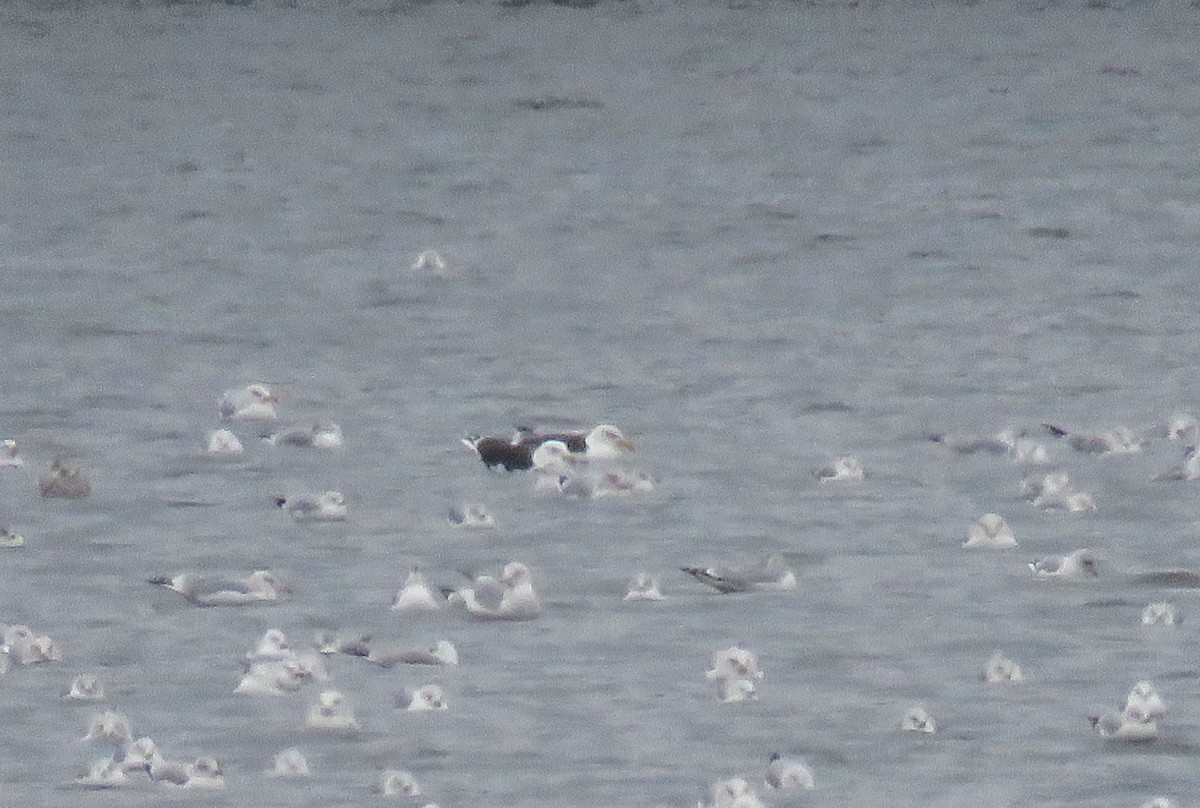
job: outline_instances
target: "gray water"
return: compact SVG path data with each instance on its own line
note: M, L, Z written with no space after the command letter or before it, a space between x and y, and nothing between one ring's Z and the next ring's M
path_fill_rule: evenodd
M1050 442L1052 459L1098 500L1095 513L1041 512L1018 496L1019 470L1002 457L960 457L924 439L926 432L1162 425L1173 411L1197 409L1195 295L1200 217L1200 13L1184 3L676 3L653 0L575 8L474 3L219 4L7 3L0 5L0 325L4 349L0 432L21 442L26 470L0 469L0 516L28 537L26 549L0 551L0 623L26 623L63 644L63 662L10 670L0 681L0 804L13 805L162 805L160 790L72 791L99 751L79 740L94 709L60 699L75 673L96 672L117 708L174 759L212 754L226 769L227 792L170 798L222 805L364 805L379 768L409 768L441 806L693 806L718 776L760 777L770 750L806 756L818 780L814 792L767 796L777 806L1136 806L1158 793L1199 805L1200 675L1196 621L1153 631L1138 624L1142 606L1163 598L1196 615L1197 592L1144 581L1141 571L1200 568L1200 504L1193 484L1152 482L1179 452L1161 439L1135 457L1089 458ZM332 682L355 704L363 732L331 739L301 728L315 686L280 699L234 697L242 656L270 626L303 643L320 628L354 629L413 645L450 637L463 655L458 669L378 669L346 656L329 660ZM490 473L458 443L466 432L506 433L517 423L585 426L611 421L638 441L638 463L659 482L653 494L582 501L537 493L527 475ZM527 561L548 606L534 622L495 625L454 614L398 616L387 605L412 564L446 576ZM242 460L213 460L200 451L221 391L260 380L273 385L285 423L328 416L345 427L348 445L334 454L275 449L252 439ZM295 597L275 607L200 610L145 581L182 570L240 573L266 566L295 582ZM1138 678L1153 679L1171 708L1159 742L1133 747L1103 743L1085 717L1115 706ZM741 563L778 550L798 561L795 592L718 595L678 572L680 564ZM737 641L757 651L766 673L756 704L720 705L702 675L712 653ZM345 524L303 527L269 505L275 494L331 488L347 493L352 516ZM1102 578L1090 584L1031 580L1028 559L1085 545L1102 553ZM95 484L86 501L39 500L33 479L59 453L78 457ZM1022 544L1016 552L963 551L968 523L989 510L1005 514ZM420 715L393 710L396 694L433 680L448 689L449 712ZM263 777L274 752L293 744L308 753L315 776L296 785ZM499 521L493 532L452 529L444 509L458 500L486 501ZM819 484L811 471L839 454L856 454L868 472L860 484ZM1030 681L1005 688L980 681L982 666L997 648L1020 662ZM666 602L623 604L625 582L638 569L663 576ZM899 732L900 716L921 701L940 723L934 736ZM426 247L447 257L445 278L409 269Z

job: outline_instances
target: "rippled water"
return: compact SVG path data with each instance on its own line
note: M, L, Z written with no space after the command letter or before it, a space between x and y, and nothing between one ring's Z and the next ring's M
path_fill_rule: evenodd
M0 5L0 330L6 350L0 432L21 442L29 468L0 471L0 516L28 537L26 549L0 551L0 623L27 623L64 645L63 663L12 670L1 679L0 785L21 805L160 804L161 791L64 791L99 753L80 741L91 712L59 699L76 672L98 673L116 706L173 757L216 756L230 785L205 803L362 805L377 769L410 768L441 806L693 805L717 776L761 776L768 751L806 755L818 779L813 793L768 797L771 805L1135 806L1159 792L1194 805L1200 733L1196 626L1150 631L1137 624L1145 603L1168 598L1189 614L1197 593L1143 572L1200 566L1200 505L1190 484L1150 481L1179 457L1162 439L1135 457L1091 459L1052 442L1051 455L1099 504L1095 514L1040 512L1018 496L1021 471L1000 457L959 457L923 439L928 431L1161 424L1176 410L1197 409L1196 247L1200 232L1200 66L1195 53L1200 13L1179 3L858 4L608 2L586 9L530 4L97 4L12 2ZM459 669L373 668L347 656L330 660L332 680L356 705L363 733L327 739L300 729L315 687L281 699L233 697L242 655L273 625L301 643L320 628L354 628L403 643L452 638L463 656ZM469 431L505 433L518 423L585 425L619 423L660 485L651 496L575 501L537 494L527 476L488 473L458 442ZM414 563L444 578L525 559L549 604L536 622L502 625L391 613L389 599ZM244 460L215 461L199 451L221 391L253 380L274 386L286 421L330 417L345 427L347 447L333 455L250 444ZM183 569L238 573L263 566L296 581L292 600L270 608L196 609L145 581ZM750 561L771 550L789 553L801 571L796 592L717 596L677 571L679 565ZM1155 745L1105 746L1084 717L1114 705L1138 678L1155 680L1172 710ZM712 652L739 640L758 652L766 672L757 704L719 705L701 676ZM343 489L353 509L346 524L303 528L269 505L275 494ZM1075 585L1031 580L1026 560L1084 545L1102 554L1102 579ZM88 501L39 500L32 478L63 452L80 458L96 486ZM1022 544L1017 552L965 552L966 525L987 510L1005 514ZM315 777L296 786L263 778L274 752L292 744L308 752ZM431 680L448 689L448 713L406 714L391 707L396 694ZM462 499L488 502L500 525L493 533L453 530L444 509ZM1021 663L1030 681L1012 688L984 685L979 672L997 647ZM664 576L663 604L622 604L625 581L642 568ZM861 484L818 484L812 469L850 452L868 469ZM919 738L897 731L903 710L919 700L938 718L940 732ZM443 278L408 269L416 253L433 246L450 264Z

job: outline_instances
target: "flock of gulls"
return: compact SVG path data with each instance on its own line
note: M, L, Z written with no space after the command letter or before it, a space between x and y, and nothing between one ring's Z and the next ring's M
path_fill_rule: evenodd
M385 669L398 665L458 666L458 648L447 638L426 647L387 646L362 635L318 634L311 643L295 646L280 628L268 629L243 659L243 673L231 693L250 698L278 696L311 687L317 691L301 721L305 732L353 733L360 728L349 698L331 685L325 659L342 654ZM522 425L510 436L470 435L461 441L489 470L530 474L534 489L576 499L628 495L655 490L654 480L635 465L635 445L615 425L603 424L581 432L544 432ZM135 732L124 714L107 708L90 719L82 737L97 754L74 785L107 789L147 783L169 789L223 789L226 780L219 762L208 754L184 761L168 758L151 737ZM1136 453L1152 438L1162 436L1183 446L1181 463L1158 476L1163 480L1200 479L1197 421L1189 416L1176 416L1165 429L1140 437L1121 427L1104 433L1079 433L1046 424L1039 437L1013 432L985 435L934 434L929 439L958 454L995 454L1027 468L1050 464L1049 441L1062 441L1074 451L1100 456ZM529 564L515 559L498 569L452 586L434 586L420 568L412 569L390 604L396 613L458 609L468 619L488 621L530 621L544 610ZM227 608L274 602L292 595L292 587L269 570L252 570L239 575L214 577L185 571L149 580L198 607ZM805 759L772 752L758 775L736 775L714 781L698 808L759 808L769 792L814 789L818 781ZM1118 708L1089 717L1098 737L1116 743L1148 743L1159 737L1158 723L1166 717L1166 704L1153 683L1138 680ZM278 397L264 384L252 384L222 395L217 412L224 426L209 433L203 448L212 455L236 455L245 451L238 423L275 422ZM785 556L775 554L737 568L682 566L681 573L721 594L795 589L797 575ZM758 700L757 683L765 674L754 651L739 644L714 652L704 677L720 703L735 704ZM1097 508L1093 496L1074 487L1066 472L1037 470L1020 480L1020 491L1035 507L1078 512ZM0 676L12 667L61 662L65 654L55 641L22 624L4 627L0 658ZM1085 580L1102 576L1098 554L1088 547L1028 562L1029 574L1038 579ZM335 490L279 496L274 504L300 521L340 521L348 518L347 498ZM339 425L323 420L256 436L269 445L337 451L345 442ZM81 499L92 490L85 473L69 458L60 457L36 481L42 498ZM1002 516L987 512L968 528L964 549L1014 550L1019 540ZM369 787L378 794L408 798L431 808L421 784L407 769L383 768ZM397 696L395 708L408 711L446 711L450 704L440 685L427 684ZM264 777L299 779L315 775L299 746L279 750ZM983 665L982 678L989 683L1011 686L1026 680L1020 665L998 651ZM855 457L845 455L813 471L822 484L863 481L864 469ZM623 600L630 602L664 601L659 576L642 570L634 575ZM496 523L485 504L465 502L450 509L449 521L467 528L489 528ZM81 674L72 681L64 697L77 703L105 703L104 684L93 674ZM938 723L922 704L915 704L899 717L898 730L934 734ZM1176 626L1182 619L1173 603L1147 603L1141 618L1146 625ZM25 465L15 440L0 443L0 468L19 472ZM6 527L0 530L0 548L24 547L26 538ZM1169 808L1171 800L1159 796L1142 807Z

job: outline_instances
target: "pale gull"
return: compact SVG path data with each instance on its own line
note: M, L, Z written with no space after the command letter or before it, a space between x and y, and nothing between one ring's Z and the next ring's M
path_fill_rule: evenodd
M914 705L905 712L901 722L901 730L927 733L936 733L936 724L933 718L922 705Z
M319 494L302 494L276 497L274 501L276 506L289 512L298 521L332 522L345 520L349 514L345 496L340 492L330 490Z
M180 788L208 790L216 790L225 788L225 781L221 768L214 758L207 756L200 756L190 763L179 763L167 761L157 761L150 764L149 774L152 781L173 787Z
M1155 740L1158 736L1157 724L1152 720L1141 720L1130 716L1122 712L1110 712L1088 718L1099 735L1106 740L1129 742L1146 742Z
M68 692L65 697L69 700L83 702L92 702L103 701L105 697L104 686L96 676L89 674L80 674L73 679Z
M309 764L303 753L298 749L293 747L281 751L275 755L272 768L265 773L269 777L288 779L302 779L310 776L311 772Z
M763 678L764 674L754 653L740 645L735 645L728 648L715 652L712 658L712 668L705 672L705 678L709 681L731 678Z
M306 448L331 449L338 449L344 447L344 436L341 427L337 424L330 421L322 420L311 425L293 427L279 431L270 435L265 438L266 442L274 446L288 446Z
M715 781L710 788L710 801L706 803L702 801L698 803L698 808L764 808L764 804L747 781L739 776L727 779Z
M427 249L418 254L410 266L411 272L428 274L438 277L445 276L447 272L447 263L439 252L434 249Z
M224 421L250 421L273 420L277 417L274 405L279 399L265 384L251 384L243 388L225 391L219 403L219 414Z
M1012 530L1005 520L1000 515L993 513L986 513L970 526L967 539L962 546L968 548L1007 549L1017 547L1017 541Z
M239 455L244 453L244 447L237 435L227 429L218 429L208 433L206 445L206 452L215 455Z
M447 710L448 706L445 697L444 692L440 686L435 684L427 684L397 698L396 706L410 712L436 711Z
M1146 442L1137 437L1126 427L1118 426L1104 432L1097 433L1075 432L1050 424L1043 424L1044 428L1054 437L1065 438L1070 446L1079 452L1101 456L1120 455L1141 452Z
M288 658L280 660L255 662L243 676L233 692L242 695L266 695L279 696L297 690L313 677L313 672L297 659Z
M498 579L490 576L480 576L469 586L457 589L450 596L451 602L461 604L471 616L478 619L513 620L527 620L536 617L541 612L541 603L534 589L529 568L523 563L514 561L507 564Z
M779 554L772 554L752 566L730 569L715 567L681 567L683 571L699 581L723 593L745 592L757 589L772 589L783 590L794 589L796 585L795 574L783 556Z
M443 639L437 641L432 647L404 648L372 647L366 657L367 661L386 668L392 667L398 664L441 665L454 666L459 664L459 656L456 648L451 641Z
M1099 576L1097 557L1091 550L1083 548L1062 556L1054 555L1030 562L1028 566L1035 576L1039 578L1064 578L1077 579Z
M864 470L859 460L852 456L844 456L838 458L831 463L816 470L815 474L821 482L842 481L860 481L864 479Z
M1152 683L1145 681L1139 681L1130 690L1123 708L1123 713L1135 719L1144 721L1165 718L1166 714L1166 708L1165 703Z
M129 721L124 714L113 710L106 710L91 720L84 738L86 740L93 740L115 742L122 744L131 741L133 737Z
M623 598L624 601L661 601L665 599L665 595L661 592L659 579L655 576L645 572L638 572L630 583L626 593Z
M21 468L25 464L21 456L20 457L18 446L15 440L11 439L4 439L0 444L0 468Z
M797 758L784 758L777 752L772 752L769 756L765 780L768 787L778 790L793 789L814 789L815 783L813 775L805 760Z
M274 574L267 570L257 570L242 578L231 578L185 573L174 576L151 579L150 583L162 586L181 595L190 602L198 606L231 606L267 603L280 600L291 589L279 581Z
M8 526L0 526L0 548L9 549L13 549L23 547L27 544L24 536L14 531Z
M1010 452L1020 434L1013 430L1005 430L993 435L980 435L965 433L935 433L928 435L929 440L939 444L959 454L970 455L981 453L999 455L1006 454Z
M386 796L420 796L422 792L419 783L413 775L405 770L388 769L380 772L374 787L375 791Z
M344 695L338 690L326 690L319 693L318 702L310 707L306 717L306 726L311 729L318 730L341 731L354 731L360 728L351 708L346 702Z
M984 667L983 680L989 683L1015 683L1024 681L1022 670L1018 664L1004 656L1001 652L997 650Z
M717 679L717 697L723 703L740 703L748 701L754 701L758 698L756 686L752 680L746 678L730 677Z
M1145 625L1159 625L1176 626L1183 622L1182 616L1174 605L1168 602L1154 602L1147 605L1141 613L1141 623Z
M420 569L415 568L410 571L402 588L396 593L391 606L391 611L410 612L424 612L440 610L445 603L445 598L432 589Z
M490 528L495 527L495 520L485 504L478 503L461 503L450 508L448 512L449 520L455 525L466 528Z

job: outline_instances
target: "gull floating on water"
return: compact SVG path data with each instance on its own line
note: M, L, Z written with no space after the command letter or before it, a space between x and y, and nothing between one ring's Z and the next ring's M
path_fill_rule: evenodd
M967 540L962 546L968 548L1007 549L1017 547L1017 541L1012 530L1005 520L999 515L994 513L986 513L970 526Z
M394 597L391 607L391 611L439 611L446 600L431 589L423 573L418 569L414 568L409 573L403 586Z
M207 453L217 455L239 455L244 453L244 447L237 435L227 429L222 428L210 432L207 437L206 448Z
M1188 413L1177 413L1170 418L1167 425L1167 433L1168 439L1181 443L1185 446L1191 447L1200 444L1200 424L1194 416Z
M623 598L624 601L660 601L665 600L665 595L661 592L659 578L648 573L638 572L630 583L627 591Z
M817 469L815 473L819 480L823 482L838 481L860 481L864 479L864 470L858 459L852 456L844 456L837 459L830 464Z
M1192 481L1200 479L1200 447L1192 446L1186 450L1183 462L1155 476L1155 481Z
M795 574L783 556L778 554L771 554L757 564L748 567L729 569L714 567L682 567L681 570L699 581L724 593L744 592L759 589L769 589L786 590L795 588L796 584Z
M765 781L769 788L780 790L797 788L804 789L812 789L816 786L813 774L804 760L797 758L784 758L777 752L772 752L768 759L768 766Z
M319 421L309 426L292 427L272 434L265 438L266 442L274 446L289 446L305 448L334 449L342 448L344 444L344 436L341 427L337 424L330 421Z
M1174 605L1168 602L1152 602L1145 607L1141 615L1141 624L1146 625L1162 625L1175 626L1182 623L1183 619Z
M928 435L929 440L939 444L959 454L966 455L971 455L980 453L1001 455L1009 453L1020 435L1012 430L1005 430L993 435L980 435L964 433L935 433Z
M214 790L225 788L225 781L220 766L214 758L202 755L190 763L176 763L167 761L152 763L148 769L152 781L179 788Z
M69 459L60 457L52 461L49 472L38 479L38 489L41 496L47 498L80 499L89 496L92 490L91 483L83 472Z
M325 690L320 693L316 704L312 705L306 716L306 725L309 729L338 731L358 730L360 727L342 693L336 690Z
M1126 699L1122 712L1132 718L1145 721L1166 718L1166 708L1165 703L1152 683L1145 681L1139 681L1131 689Z
M9 526L0 526L0 548L10 549L23 547L27 544L24 536L14 531Z
M346 632L342 633L327 631L321 631L314 637L314 646L321 655L329 655L341 653L352 656L367 656L370 652L369 644L371 639L371 635L358 632Z
M702 801L698 803L698 808L766 808L747 780L739 776L727 779L715 781L710 788L710 801L706 803Z
M986 664L983 674L984 681L991 683L1014 683L1024 681L1024 676L1019 665L1010 659L1006 658L1001 652L997 650Z
M913 731L927 733L932 733L936 732L936 724L933 718L922 705L915 705L906 711L901 722L901 729L905 731Z
M447 710L448 706L442 688L435 684L429 684L418 688L410 693L397 698L396 706L411 712L434 711Z
M463 444L472 449L489 468L500 466L509 471L528 470L535 467L535 451L550 441L559 444L570 454L583 456L590 460L610 460L623 457L634 449L634 443L626 438L617 427L607 424L602 424L585 433L539 433L525 427L519 428L512 438L472 435L463 439Z
M1075 490L1070 481L1067 473L1061 471L1040 475L1033 475L1024 479L1021 484L1021 493L1037 507L1048 509L1060 509L1072 512L1095 510L1095 503L1091 495Z
M27 626L18 624L7 626L3 633L3 648L9 658L23 665L62 661L63 657L62 651L56 642L46 635L38 635Z
M373 790L387 796L420 796L422 792L419 783L413 775L405 770L388 769L380 772Z
M257 662L253 663L234 689L234 693L242 695L264 695L279 696L297 690L308 681L314 678L313 671L303 664L300 660L288 658L279 660Z
M416 256L410 267L411 272L425 273L440 277L447 274L447 263L439 252L434 249L426 249Z
M89 674L79 674L72 682L69 690L65 697L71 701L90 702L104 701L105 693L103 685L96 676Z
M170 578L164 577L151 579L150 583L162 586L181 595L190 602L198 606L230 606L254 604L277 601L289 590L269 570L258 570L242 578L211 577L190 573L183 573Z
M1110 712L1088 718L1099 735L1106 740L1130 742L1145 742L1157 739L1158 731L1156 723L1152 720L1142 720L1134 718L1122 712Z
M454 666L459 664L459 656L456 648L451 641L443 639L438 641L430 648L372 648L366 656L366 660L382 667L389 668L399 664L443 665Z
M272 768L265 773L269 777L288 779L301 779L311 776L311 771L307 759L299 749L293 747L281 751L275 755Z
M449 595L450 601L464 606L469 615L478 619L525 620L535 618L541 612L541 603L533 587L532 576L528 567L524 563L514 561L507 564L498 579L487 575L476 578L471 586L459 588Z
M490 528L495 527L495 520L485 504L478 503L461 503L450 508L448 512L449 520L455 525L466 528Z
M230 390L224 393L219 403L219 412L223 421L252 421L273 420L277 417L274 405L278 399L265 384L251 384L243 388Z
M1099 573L1096 556L1090 549L1082 548L1063 556L1048 556L1029 563L1029 567L1035 577L1044 578L1071 578L1098 577Z
M716 652L712 655L712 668L705 673L706 680L711 681L730 678L763 678L764 674L754 653L740 645L736 645Z
M317 521L321 522L342 521L349 515L344 494L336 491L326 491L320 494L301 494L289 497L279 496L274 501L276 506L289 512L298 521Z
M294 657L294 652L285 633L281 630L276 628L268 628L257 643L255 649L246 655L246 662L251 663L280 661Z
M132 740L133 736L129 720L124 714L113 710L105 710L104 712L93 718L89 724L83 740L92 740L116 742L122 744Z
M18 445L14 439L4 439L0 444L0 468L23 468L24 462L19 453Z
M1145 442L1137 437L1126 427L1118 426L1108 431L1100 433L1087 433L1075 432L1050 424L1042 425L1054 437L1065 438L1070 446L1079 452L1101 456L1118 455L1141 452Z

